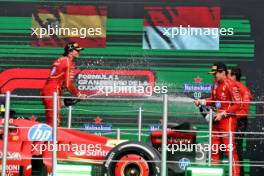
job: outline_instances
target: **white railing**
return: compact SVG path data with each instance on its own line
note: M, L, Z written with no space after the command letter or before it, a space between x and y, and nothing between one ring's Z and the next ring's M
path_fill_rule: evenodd
M167 151L165 150L167 145L167 134L168 108L168 104L169 100L167 95L165 94L162 99L160 99L148 97L148 99L140 98L129 99L123 98L118 99L114 98L96 97L98 98L92 97L88 99L91 100L125 100L125 101L129 100L134 101L132 100L153 101L163 101L163 108L162 131L162 161L161 159L162 169L161 176L167 176L166 164L171 162L176 163L178 162L174 161L167 161ZM6 176L7 155L9 123L10 113L9 115L10 108L10 104L11 98L44 98L43 96L29 96L11 95L9 91L5 94L1 94L0 96L6 97L5 106L6 112L5 110L4 133L3 144L2 167L2 176ZM124 111L115 111L118 112L138 112L138 126L137 133L121 132L119 128L115 130L117 130L117 140L121 140L121 134L138 135L138 141L142 141L142 136L147 136L149 135L144 133L144 129L142 129L142 113L145 112L161 112L159 111L150 111L144 110L140 106L138 110ZM53 139L53 145L57 147L57 113L58 109L57 108L58 96L55 92L52 96L44 97L53 99L53 131L52 135ZM209 118L209 131L191 130L174 130L180 132L186 132L205 133L210 135L202 136L208 138L209 146L213 145L212 144L212 135L214 131L212 130L213 122L213 112L211 108ZM75 109L69 105L68 112L68 119L67 128L82 130L82 128L71 128L72 124L72 110L80 111L84 111L95 112L90 110L84 109ZM229 143L231 146L233 139L233 134L239 134L241 133L251 135L264 135L264 132L234 132L230 131L228 135L229 137ZM56 175L57 155L57 150L55 149L52 154L52 171L52 175L55 176ZM232 161L233 155L232 150L230 150L229 155L229 163L228 161L229 169L229 175L232 176L232 171L233 159ZM212 158L212 149L213 148L209 147L208 164L210 167ZM264 166L264 162L255 161L256 164L250 164L250 166L256 166L262 167ZM176 112L178 115L183 114L187 114L194 115L200 113ZM251 104L264 104L264 101L252 101ZM264 114L251 114L248 116L264 116ZM42 109L31 109L19 108L25 110L44 110ZM78 99L77 97L59 97L62 98L67 98ZM115 112L113 111L95 111L98 112ZM231 102L234 103L249 103L247 102ZM127 132L134 129L126 129ZM224 101L229 103L232 101ZM216 132L219 133L225 133L223 132ZM261 139L260 137L255 140ZM216 102L215 100L211 102Z

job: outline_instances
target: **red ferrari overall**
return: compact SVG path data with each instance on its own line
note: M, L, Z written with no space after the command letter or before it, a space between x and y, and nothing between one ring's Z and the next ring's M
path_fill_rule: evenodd
M227 78L222 81L214 81L212 88L212 95L210 99L206 99L206 104L217 107L217 112L225 112L226 116L219 121L213 123L213 133L212 142L214 146L218 145L218 151L214 151L212 155L212 162L216 164L219 163L220 158L219 147L222 143L226 147L225 152L228 157L230 148L231 150L232 148L229 144L228 132L233 131L231 132L236 132L236 112L240 109L241 105L240 104L241 98L237 84L229 78ZM240 168L239 164L240 164L238 156L236 150L235 139L233 136L233 142L232 142L233 149L232 154L233 152L233 176L240 176ZM210 102L214 100L216 102ZM226 102L220 102L225 100ZM228 101L233 101L229 103Z
M245 136L244 132L246 131L247 127L248 119L247 119L249 111L250 105L250 101L252 100L252 96L250 90L239 81L237 84L239 88L241 96L243 102L239 111L237 111L237 132L240 132L236 134L236 145L237 151L240 161L244 159L244 156L245 154L243 150L243 144L244 140L243 140ZM244 169L242 165L241 168L241 175L244 175Z
M238 82L238 85L241 96L243 103L242 102L240 110L237 113L237 117L240 118L245 118L247 117L249 112L250 102L252 99L252 95L250 91L246 86L241 83L243 82ZM247 102L249 103L244 103Z
M52 96L55 91L59 97L62 93L62 89L65 88L67 89L75 96L80 93L78 91L74 86L73 84L74 82L74 78L75 62L68 57L66 56L58 59L52 64L52 69L49 77L44 86L42 90L42 96ZM47 123L52 126L53 112L52 110L53 106L53 102L52 98L44 97L43 99L43 103L45 107L45 109L46 123ZM60 126L61 120L60 110L61 104L60 99L58 99L58 126Z

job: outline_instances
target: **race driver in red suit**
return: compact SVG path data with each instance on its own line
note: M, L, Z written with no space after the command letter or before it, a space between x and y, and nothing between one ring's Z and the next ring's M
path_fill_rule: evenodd
M233 176L240 176L240 164L236 149L234 137L233 138L232 147L229 144L228 132L233 131L231 132L236 132L236 125L237 121L236 114L240 108L241 104L241 98L237 84L227 76L227 66L223 63L219 62L212 65L212 69L209 73L214 75L215 79L212 86L212 96L207 99L195 100L194 102L197 106L202 105L206 105L215 107L218 110L214 118L212 142L213 146L218 146L218 151L212 152L212 163L218 164L220 160L220 145L223 146L224 143L224 149L222 148L221 150L225 152L228 157L230 148L233 154Z
M80 56L80 51L83 50L78 44L74 42L69 42L71 43L66 44L64 48L64 52L63 56L57 59L52 65L50 75L44 86L42 90L42 96L45 96L43 99L43 103L45 107L45 109L46 123L52 126L53 118L53 99L46 96L54 96L53 95L54 91L55 92L60 96L62 95L62 89L65 88L69 90L73 96L77 96L81 98L81 99L85 99L86 95L82 94L75 88L74 83L74 82L75 60L79 58ZM60 113L61 103L59 98L58 100L58 126L60 126L61 122L61 117Z

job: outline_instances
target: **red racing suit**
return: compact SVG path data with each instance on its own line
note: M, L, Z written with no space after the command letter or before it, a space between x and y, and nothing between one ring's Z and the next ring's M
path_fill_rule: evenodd
M217 110L217 112L225 112L226 116L219 121L213 123L213 131L212 142L213 146L218 146L216 151L212 151L212 162L216 164L219 163L220 158L219 147L222 143L222 146L226 147L225 152L228 157L229 151L232 147L229 145L229 141L228 132L233 131L231 132L236 132L236 112L240 109L241 105L240 100L241 102L241 97L239 91L239 89L235 81L227 78L220 82L215 81L212 86L212 93L211 98L206 99L206 105L214 106ZM233 137L233 143L232 141L233 150L232 149L233 157L233 176L240 176L240 169L239 160L236 149L235 141L235 137ZM216 102L210 102L214 100ZM227 102L220 102L225 101Z
M237 132L240 132L236 134L236 146L238 155L240 160L243 160L244 158L243 145L244 140L243 139L245 136L244 132L246 131L248 122L247 119L249 111L250 103L248 103L252 100L252 96L250 91L247 87L242 84L242 82L237 82L242 100L241 107L237 113ZM241 168L241 175L244 175L244 169L242 165Z
M42 96L53 96L54 91L55 92L60 96L62 95L62 89L65 88L67 89L75 96L79 94L79 92L74 86L74 80L75 62L69 58L65 56L66 57L61 57L56 60L52 65L51 73L42 90ZM53 110L52 112L53 105L53 101L52 97L44 97L43 99L43 103L45 107L45 111L46 123L52 126L53 118ZM58 116L57 114L58 120L58 126L60 126L61 121L61 117L60 113L61 103L59 97L58 100Z
M242 82L237 82L241 96L243 103L242 102L241 107L237 113L237 118L245 118L248 116L250 105L251 100L252 102L252 95L249 89L244 85L243 84ZM245 103L245 102L249 102L250 103Z

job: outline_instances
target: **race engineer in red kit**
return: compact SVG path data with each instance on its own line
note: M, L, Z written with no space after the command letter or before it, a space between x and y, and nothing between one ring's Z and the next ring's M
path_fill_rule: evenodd
M60 97L62 94L63 87L69 90L73 96L77 96L82 99L86 99L86 95L82 94L75 88L74 83L74 82L75 60L79 58L80 56L80 51L83 50L78 44L74 42L69 42L71 43L66 44L64 48L64 52L63 56L57 59L52 65L51 71L48 80L46 81L44 86L42 90L42 96L46 96L43 99L43 103L45 107L45 111L46 123L52 126L53 118L53 101L52 97L54 92L56 92ZM58 122L58 126L60 126L61 122L61 117L60 113L61 103L59 97L58 100L58 116L57 114Z
M242 76L240 68L230 68L232 69L228 69L228 76L237 83L240 93L242 100L241 107L239 111L237 111L237 127L236 131L240 133L236 134L236 143L237 151L240 161L243 160L244 153L243 150L243 140L245 136L244 132L245 132L247 128L248 118L247 118L249 113L250 103L252 100L252 95L250 91L241 81L241 76ZM241 168L241 175L244 175L244 170L245 169Z
M250 91L241 81L241 70L238 68L232 68L228 70L228 75L230 79L234 80L237 84L238 85L242 100L241 108L240 109L237 113L237 118L239 119L243 119L247 118L249 112L250 104L251 100L252 102L252 95Z
M233 176L240 176L240 164L236 149L234 137L232 139L232 146L229 145L229 139L228 134L230 131L235 132L236 130L236 125L237 121L236 114L240 108L241 104L241 98L237 84L227 76L227 66L223 63L219 62L212 65L212 70L208 73L214 75L215 79L212 86L212 94L210 98L206 99L200 99L193 101L197 106L202 105L206 105L215 107L217 109L216 114L214 118L212 142L213 146L218 146L218 151L212 153L212 163L219 164L220 158L220 154L219 147L224 145L221 150L225 152L228 157L229 151L232 150L233 158L233 164L232 162L233 170Z

